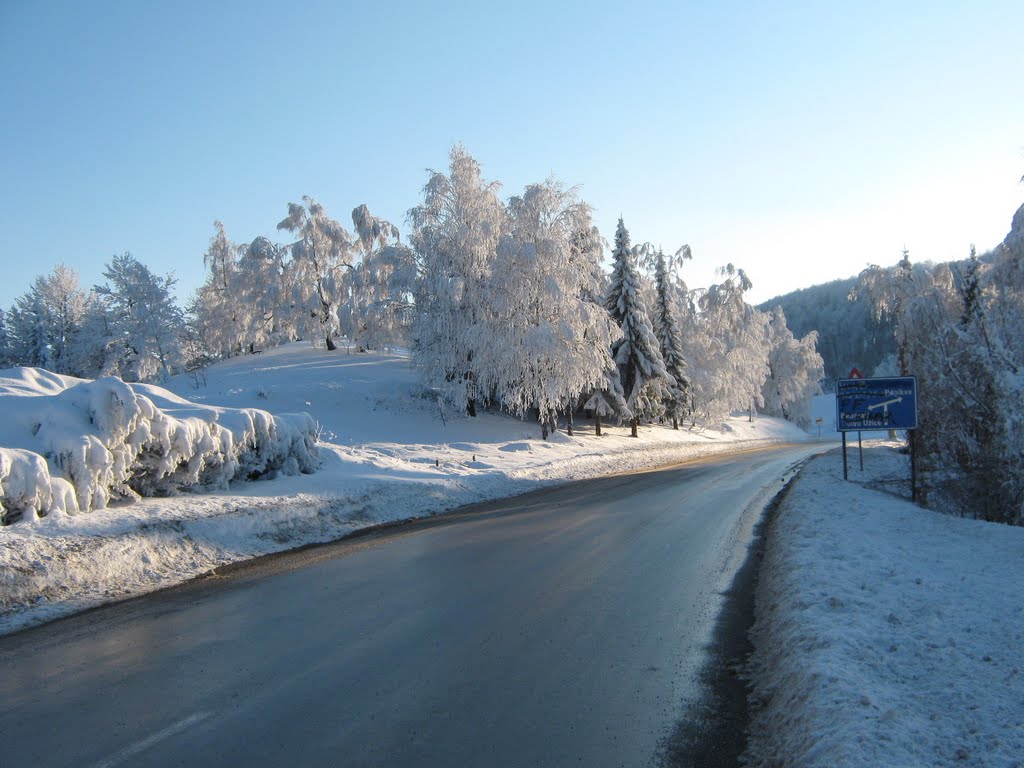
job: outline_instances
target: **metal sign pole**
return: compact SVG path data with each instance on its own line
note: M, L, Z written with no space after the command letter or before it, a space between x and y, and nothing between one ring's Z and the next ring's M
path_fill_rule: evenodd
M847 450L847 443L846 432L842 432L842 446L843 460L844 480L848 480L848 473Z
M911 466L911 470L912 502L917 502L916 460L915 432L912 430L908 432L908 440L910 452Z
M858 430L858 443L859 453L860 471L863 472L864 470L864 459L862 441L862 432Z

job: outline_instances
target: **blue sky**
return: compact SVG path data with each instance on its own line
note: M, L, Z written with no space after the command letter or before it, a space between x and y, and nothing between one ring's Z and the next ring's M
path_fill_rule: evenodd
M113 255L128 250L158 273L175 272L182 301L203 281L202 258L218 218L236 242L271 235L290 202L311 194L343 223L361 202L406 230L405 211L418 203L427 168L445 169L449 147L461 141L508 196L550 175L579 187L608 239L621 213L633 237L672 249L689 242L696 257L685 275L692 286L710 283L715 267L731 262L747 270L754 283L753 300L855 273L870 263L893 263L905 245L916 260L962 258L973 241L982 251L1000 242L1024 196L1024 102L1022 94L1024 3L663 3L181 2L0 2L0 210L1 308L59 262L70 265L90 287Z

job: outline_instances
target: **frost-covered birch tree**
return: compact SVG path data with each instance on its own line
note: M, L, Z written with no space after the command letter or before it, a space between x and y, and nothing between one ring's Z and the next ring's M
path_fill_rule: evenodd
M768 358L769 374L762 387L765 412L770 415L780 416L805 428L810 425L810 407L814 396L821 393L819 382L824 375L824 363L816 349L817 333L813 331L798 341L788 327L782 307L777 307L771 312L768 330L770 348Z
M501 404L520 417L535 409L545 438L559 413L566 413L570 421L581 396L601 384L611 360L609 349L617 331L606 310L587 299L600 289L591 263L576 250L574 235L592 227L590 207L578 200L575 189L567 189L553 180L529 186L522 195L509 199L509 232L501 239L487 289L487 302L493 314L491 343L481 347L481 384L496 393Z
M631 435L636 438L639 419L658 417L662 411L668 376L646 307L640 294L641 282L630 245L628 232L621 217L618 222L613 253L613 268L605 305L612 318L622 330L622 337L612 345L612 355L618 367L627 403L633 415L631 422Z
M694 421L710 425L720 422L736 411L745 410L753 417L754 410L762 405L762 386L768 375L768 357L767 316L746 303L745 294L753 286L744 271L730 264L719 270L722 281L699 293L696 299L693 316L695 324L690 326L687 341L687 351L690 356L694 399Z
M292 341L297 335L291 309L291 293L286 265L287 248L261 236L256 238L242 250L237 265L234 282L234 291L238 297L240 305L240 341L243 352L250 352Z
M506 229L506 211L498 196L499 184L483 180L479 164L463 147L451 149L448 173L432 172L423 190L423 202L408 212L413 227L411 240L420 273L415 295L417 311L412 347L414 361L422 372L425 383L472 416L476 415L477 404L490 400L491 392L481 386L480 355L489 341L493 318L486 301L486 287L491 274L499 242Z
M204 266L208 269L206 280L198 290L192 307L194 323L209 352L217 357L224 358L241 353L242 315L246 310L242 297L238 294L237 263L238 246L228 239L224 226L219 220L214 222L215 232L203 257Z
M378 349L400 344L407 344L413 308L412 296L417 275L415 256L411 249L401 243L398 228L389 222L373 215L365 204L353 209L352 216L359 258L347 281L346 297L338 311L342 329L360 349Z
M277 224L277 229L289 231L298 238L291 246L290 276L296 313L296 324L299 332L310 337L324 338L327 350L336 350L334 337L339 331L337 311L344 295L345 271L353 269L353 247L352 238L342 225L328 216L323 206L308 196L304 196L302 205L289 203L287 217Z

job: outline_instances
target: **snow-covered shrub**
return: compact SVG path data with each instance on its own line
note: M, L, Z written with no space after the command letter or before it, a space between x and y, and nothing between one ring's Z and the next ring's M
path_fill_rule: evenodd
M318 469L317 426L308 414L290 414L276 417L259 409L229 409L193 404L157 387L140 384L131 385L112 377L89 381L23 368L0 373L0 442L0 500L4 522L12 521L28 509L42 515L55 510L71 513L107 507L111 501L173 494L185 489L223 489L234 479L253 479L279 472L287 474L310 473Z
M25 511L36 510L46 512L50 507L52 497L49 472L44 459L37 454L25 450L0 448L0 524L6 525L19 519Z

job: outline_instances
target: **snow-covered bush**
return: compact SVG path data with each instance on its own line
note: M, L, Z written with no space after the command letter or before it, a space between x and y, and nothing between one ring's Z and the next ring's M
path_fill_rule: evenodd
M8 523L29 509L42 516L54 510L71 513L107 507L111 501L172 494L191 488L224 489L232 479L253 479L277 472L288 474L311 473L319 466L316 445L317 426L308 414L272 415L259 409L229 409L193 404L157 387L140 384L130 385L112 376L92 381L61 376L37 369L17 368L0 373L0 445L0 513Z

